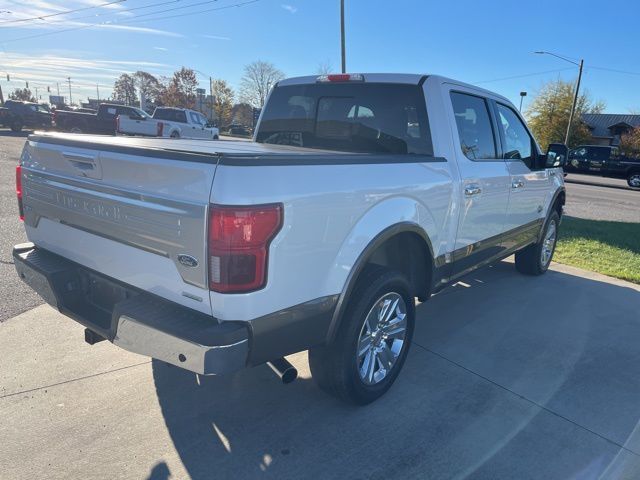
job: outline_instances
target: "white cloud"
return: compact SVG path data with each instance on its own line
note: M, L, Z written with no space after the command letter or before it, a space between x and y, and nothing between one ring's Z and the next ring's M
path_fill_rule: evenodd
M7 42L31 36L33 30L50 30L53 34L54 30L78 30L94 28L102 28L110 30L120 30L143 34L149 34L173 37L182 37L183 35L165 30L147 27L131 26L127 24L127 17L132 14L120 3L63 15L56 15L38 20L16 21L22 19L29 19L60 13L79 8L102 5L108 1L104 0L75 0L71 2L53 2L42 0L32 0L20 2L13 0L0 0L0 11L9 13L0 14L0 28L7 29L15 33L8 35L3 35Z
M51 94L56 94L58 83L62 94L68 93L67 77L71 77L72 87L74 98L95 97L97 83L102 97L110 95L115 80L121 73L132 73L141 69L158 76L170 74L176 67L165 63L130 60L100 60L90 59L89 53L86 58L63 56L59 53L54 54L46 53L38 55L0 51L0 63L5 71L11 75L11 82L3 85L3 89L10 91L16 88L24 88L24 82L28 81L33 92L35 93L35 87L39 87L39 93L45 99L46 86L50 86Z
M281 7L285 10L291 13L291 14L295 14L297 11L298 10L297 7L287 4L281 4Z
M209 39L219 40L223 40L227 41L232 39L231 38L226 36L211 35L207 34L202 34L201 37Z
M154 46L153 49L161 51L168 51L168 49L164 47L162 47Z

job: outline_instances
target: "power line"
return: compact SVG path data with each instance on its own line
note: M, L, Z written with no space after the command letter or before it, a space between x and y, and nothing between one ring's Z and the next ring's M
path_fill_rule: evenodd
M39 20L55 16L64 15L75 12L98 8L120 3L121 3L127 0L114 0L109 2L97 5L89 6L50 14L39 16L21 19L0 21L0 24L9 23L17 23L35 20Z
M50 25L56 23L63 23L92 18L116 15L119 15L123 13L141 10L145 9L158 7L171 4L179 3L184 0L168 0L131 8L120 9L115 12L111 12L99 13L91 15L86 15L51 21L47 21L47 24ZM161 11L155 13L161 13Z
M241 7L258 2L259 0L248 0L250 1L241 2L231 5L181 14L171 15L163 17L135 20L136 18L148 15L148 14L134 16L132 20L119 22L115 21L107 21L99 23L88 24L75 27L21 37L5 40L0 43L7 43L25 40L45 36L96 27L112 25L116 26L149 21L169 19L205 13L237 7ZM211 3L218 0L210 0L205 3ZM188 8L192 6L179 7L182 8ZM154 12L155 15L161 12Z
M593 69L612 72L617 73L624 74L633 75L635 76L640 75L640 72L636 72L621 70L604 67L601 67L588 65L586 68L589 69Z
M490 80L475 81L474 84L489 83L508 80L529 77L547 74L551 73L555 73L570 70L574 70L574 67L566 67L568 68L557 69L538 72L526 74L512 76L492 79Z

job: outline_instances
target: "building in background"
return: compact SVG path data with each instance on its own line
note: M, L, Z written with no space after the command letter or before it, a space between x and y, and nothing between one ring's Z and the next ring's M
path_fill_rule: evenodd
M627 133L634 128L640 127L640 115L628 114L582 114L581 121L591 130L592 140L589 144L596 145L619 145L621 135Z

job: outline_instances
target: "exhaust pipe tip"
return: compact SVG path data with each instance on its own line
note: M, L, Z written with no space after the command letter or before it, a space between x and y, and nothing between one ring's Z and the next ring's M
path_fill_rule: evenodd
M297 379L298 372L296 368L284 358L281 358L267 362L267 364L272 370L281 380L283 384L287 384L291 383Z

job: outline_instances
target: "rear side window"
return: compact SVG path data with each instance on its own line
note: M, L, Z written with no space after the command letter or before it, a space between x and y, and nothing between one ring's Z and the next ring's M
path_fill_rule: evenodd
M269 101L263 113L256 140L261 143L280 144L351 152L404 154L408 153L433 155L433 150L423 91L419 85L345 82L341 83L319 83L276 87L271 94Z
M495 139L487 103L485 99L477 96L456 92L450 92L451 99L461 147L465 156L471 160L496 159L497 157Z

